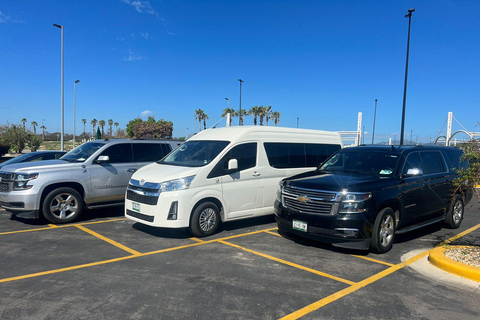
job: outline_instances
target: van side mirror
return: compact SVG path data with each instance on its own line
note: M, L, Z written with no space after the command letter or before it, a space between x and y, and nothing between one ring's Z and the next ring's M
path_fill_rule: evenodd
M423 170L419 168L411 168L410 170L409 168L406 174L404 174L404 177L418 176L423 175Z
M110 161L109 158L109 156L107 155L100 155L96 160L95 162L100 164L101 163L106 163Z
M236 159L230 159L228 163L227 171L230 173L232 173L238 171L238 160Z

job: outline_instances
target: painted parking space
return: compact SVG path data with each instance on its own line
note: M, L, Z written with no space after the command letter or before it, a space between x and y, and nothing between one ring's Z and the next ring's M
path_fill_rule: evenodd
M228 319L278 319L319 318L319 311L358 296L366 290L400 275L404 277L407 266L425 255L433 244L420 240L429 236L433 239L442 239L452 242L468 236L480 228L473 219L466 222L466 226L450 238L451 230L442 230L398 243L399 251L404 251L409 247L425 246L424 252L405 262L399 260L396 243L393 250L385 255L376 255L336 249L330 246L278 235L275 223L268 219L226 226L214 236L200 239L191 237L185 230L168 230L151 228L118 217L95 221L89 221L61 226L47 225L26 229L17 221L9 222L10 231L0 232L0 285L7 294L1 297L0 316L12 314L26 302L32 314L43 313L49 317L65 315L72 317L90 317L101 314L106 318L113 318L115 314L154 319L158 311L170 318L188 319L195 318ZM27 297L37 290L46 296L60 294L62 298L40 304ZM73 312L62 294L75 298ZM6 215L0 215L3 221Z

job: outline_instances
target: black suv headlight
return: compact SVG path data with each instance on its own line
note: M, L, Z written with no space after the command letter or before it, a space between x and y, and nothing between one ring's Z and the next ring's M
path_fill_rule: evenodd
M339 213L343 214L360 213L366 211L365 202L370 199L373 195L369 192L365 193L356 193L344 191L341 200L339 209Z
M32 173L28 174L24 173L18 173L14 175L13 186L13 190L16 191L27 190L32 188L34 186L28 184L29 181L36 179L39 175L38 173Z

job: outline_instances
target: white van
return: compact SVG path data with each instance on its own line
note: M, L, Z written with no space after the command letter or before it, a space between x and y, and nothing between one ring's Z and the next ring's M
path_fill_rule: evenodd
M208 129L196 135L177 148L160 161L143 167L134 173L127 188L125 207L125 216L134 221L151 226L173 228L189 228L193 236L206 236L214 233L220 222L272 214L279 181L283 178L315 169L319 164L342 147L342 141L339 133L313 130L273 127L253 126L240 126Z

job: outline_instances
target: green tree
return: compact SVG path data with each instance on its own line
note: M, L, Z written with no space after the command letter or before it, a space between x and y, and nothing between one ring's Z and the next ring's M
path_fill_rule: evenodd
M38 126L38 123L36 121L32 121L31 124L33 128L34 132L35 136L36 134L36 126Z
M201 131L201 126L203 118L205 114L203 110L201 109L196 109L194 114L195 120L196 118L199 122L199 131Z
M28 133L20 126L14 125L10 125L12 126L9 126L2 138L9 146L10 144L10 148L17 153L21 153L24 149L26 145L26 143L29 137L28 138Z
M270 119L274 121L275 125L276 126L277 126L281 116L281 113L277 111L273 111L270 116Z
M82 119L82 122L84 126L84 130L83 133L85 134L86 129L85 129L87 121L87 119Z
M258 107L260 108L259 117L260 126L263 126L264 118L266 115L266 107L262 106Z
M260 113L260 107L256 106L254 106L250 108L248 112L249 115L253 115L254 117L254 124L256 127L257 123L257 120Z
M232 121L232 117L233 118L235 114L235 110L232 108L227 108L223 110L222 117L226 117L226 115L230 113L230 120L228 124L228 126L231 126Z
M40 136L30 134L27 141L27 146L29 147L32 152L37 151L40 146L43 142L43 141Z
M265 108L264 106L264 111L266 126L268 126L268 120L270 119L272 111L271 112L272 106L266 106Z
M101 127L102 136L103 138L104 132L104 128L106 124L105 120L99 120L98 123L99 127Z
M204 130L206 130L206 120L209 119L208 115L205 113L203 113L203 117L202 118L204 126Z
M139 118L130 121L127 125L127 137L135 139L156 139L171 138L173 131L173 123L162 119L157 121L155 121L154 117L148 117L147 122Z
M115 122L114 125L116 129L116 131L118 131L119 123L117 122Z
M40 127L42 130L42 140L45 140L45 131L47 128L47 127L43 125Z
M248 111L245 109L241 109L241 111L240 112L240 108L237 112L236 110L235 116L239 117L239 125L242 126L243 126L244 117L248 115Z
M25 125L27 121L27 119L26 118L22 118L21 121L23 124L23 128L25 131Z
M108 120L109 132L110 136L114 135L113 134L112 126L113 126L114 121L111 119Z
M95 128L97 124L98 120L97 122L97 118L96 120L95 118L91 120L90 124L91 124L93 128L92 132L92 136L95 136Z
M455 180L456 191L462 193L467 191L471 191L475 192L476 186L480 185L480 140L473 140L469 142L459 146L464 151L463 160L469 161L469 166L466 168L461 168L458 172L460 177Z
M95 136L95 140L99 140L102 139L102 134L100 130L100 127L97 127L97 131Z

